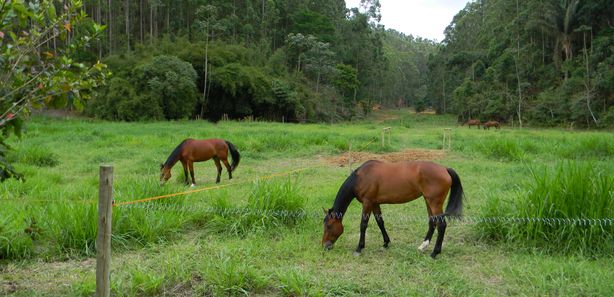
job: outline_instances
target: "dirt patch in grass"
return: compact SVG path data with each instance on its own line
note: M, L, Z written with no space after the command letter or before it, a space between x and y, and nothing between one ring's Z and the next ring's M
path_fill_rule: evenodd
M69 291L71 284L82 279L86 274L94 275L96 263L96 259L91 258L82 260L73 260L58 262L53 262L35 261L18 265L14 264L8 264L0 269L0 296L2 296L14 293L18 295L29 295L29 292L45 292L55 296L65 294Z
M369 160L382 160L390 162L420 160L436 160L444 158L445 152L441 150L408 149L400 152L387 153L383 154L379 154L364 152L351 152L351 154L345 153L342 155L322 158L324 162L331 163L341 167L347 166L349 158L351 157L352 163L353 166L357 166Z

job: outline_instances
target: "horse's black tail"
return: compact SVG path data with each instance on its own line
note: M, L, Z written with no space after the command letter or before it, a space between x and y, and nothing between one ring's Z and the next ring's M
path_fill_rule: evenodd
M225 141L229 149L232 159L231 167L231 171L234 171L239 164L240 160L240 154L234 145L228 141Z
M460 179L457 173L451 168L447 168L447 170L452 179L452 182L449 199L446 209L445 214L447 216L451 216L460 217L462 214L462 206L464 193Z

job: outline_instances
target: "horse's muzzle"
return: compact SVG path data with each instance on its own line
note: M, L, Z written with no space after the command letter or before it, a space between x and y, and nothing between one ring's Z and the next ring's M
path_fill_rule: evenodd
M327 250L327 251L332 249L333 247L333 243L330 241L325 241L323 245L325 250Z

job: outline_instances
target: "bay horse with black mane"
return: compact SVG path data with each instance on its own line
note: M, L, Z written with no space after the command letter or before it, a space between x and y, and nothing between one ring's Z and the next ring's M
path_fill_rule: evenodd
M446 225L445 216L460 216L462 211L463 190L459 176L454 170L428 161L410 161L390 163L374 160L365 163L351 173L339 189L332 208L325 211L324 230L322 244L327 250L332 248L335 242L343 232L342 220L351 201L355 198L362 203L362 217L360 225L360 238L355 254L359 255L365 245L365 234L371 213L373 213L383 237L384 247L388 247L390 240L385 229L380 204L397 204L409 202L423 196L426 203L428 215L428 230L419 250L424 251L428 246L436 227L438 232L437 240L431 257L435 258L441 251ZM448 192L451 192L445 213L442 208Z
M500 129L500 123L497 121L487 121L487 122L483 124L483 127L486 131L488 128L488 131L490 127L495 127L496 129Z
M185 179L185 183L189 185L188 174L188 169L191 176L192 183L191 187L195 186L193 163L213 159L217 168L217 174L216 183L220 183L220 177L222 170L221 162L223 162L228 172L229 179L232 179L232 173L238 165L240 160L240 154L234 145L228 141L221 139L215 139L197 140L188 138L181 142L173 151L169 156L164 164L161 164L160 174L160 184L170 180L172 168L179 160L183 167ZM228 159L229 153L232 158L232 164L228 164Z
M468 125L468 129L469 128L473 125L477 126L479 130L481 124L480 120L476 119L470 119L464 122L463 122L461 126Z

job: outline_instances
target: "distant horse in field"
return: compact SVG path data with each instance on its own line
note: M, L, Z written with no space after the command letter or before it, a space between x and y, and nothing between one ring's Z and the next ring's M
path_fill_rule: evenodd
M485 130L490 128L491 127L495 127L496 129L500 129L500 123L497 121L489 121L485 123L484 122L483 127Z
M392 163L370 160L354 170L341 186L331 209L325 210L324 229L322 244L326 249L330 249L343 232L342 220L351 201L355 198L362 203L362 217L360 225L360 238L355 254L359 255L365 245L365 232L372 212L383 236L384 247L388 247L390 240L385 229L380 204L397 204L409 202L423 196L426 202L429 219L428 221L429 227L423 242L419 247L419 251L424 251L429 244L436 227L438 231L437 241L430 257L434 258L440 253L446 227L445 216L460 216L462 211L463 190L459 176L454 170L431 162L421 161L409 161ZM443 205L449 191L450 197L444 214Z
M474 125L478 127L478 130L481 124L480 120L476 119L470 119L464 122L463 122L462 126L467 125L468 125L468 129L469 128Z
M164 164L161 164L160 174L160 184L170 180L172 168L179 160L183 167L185 179L185 183L189 185L188 174L188 169L191 176L192 186L195 186L193 163L213 159L217 168L217 174L216 183L220 183L220 177L222 170L221 162L223 162L228 172L229 179L232 179L232 173L238 165L240 160L240 154L234 145L228 141L221 139L208 139L204 140L184 139L173 151L169 156ZM229 153L232 158L232 165L229 165L228 160Z

